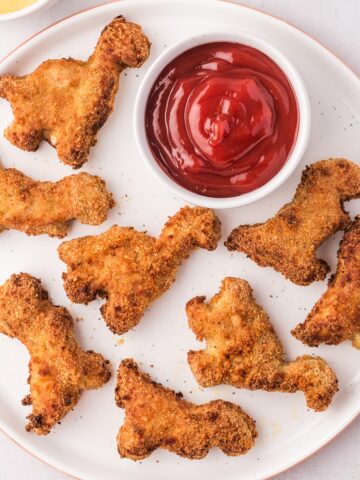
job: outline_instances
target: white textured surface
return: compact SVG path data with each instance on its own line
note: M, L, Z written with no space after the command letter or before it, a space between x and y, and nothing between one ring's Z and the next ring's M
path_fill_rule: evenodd
M360 43L360 33L358 26L360 19L360 2L356 0L319 0L315 2L311 0L269 0L265 1L253 0L243 0L241 3L260 9L280 17L294 24L320 41L342 59L358 73L360 73L360 60L357 47ZM305 463L276 478L280 480L294 480L303 479L312 480L333 479L360 480L360 458L358 452L358 447L360 439L360 418L328 446ZM0 57L2 57L19 43L37 31L65 16L79 10L100 3L95 0L60 0L58 4L48 11L33 16L26 19L6 24L0 24ZM34 459L17 447L4 436L0 434L0 480L21 480L25 478L40 480L63 480L67 477L56 472Z

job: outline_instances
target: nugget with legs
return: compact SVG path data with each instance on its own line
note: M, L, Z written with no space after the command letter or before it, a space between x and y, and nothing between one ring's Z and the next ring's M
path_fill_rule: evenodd
M356 164L342 158L319 161L309 166L303 171L301 181L291 202L282 207L276 215L264 223L252 225L241 225L232 231L226 243L228 250L243 252L261 266L270 266L296 284L301 285L307 285L315 281L324 279L329 271L329 265L323 260L316 257L317 249L323 242L337 231L344 229L351 223L350 215L343 209L343 202L360 196L360 167Z
M211 251L216 248L220 235L220 221L211 209L196 207L184 207L165 224L158 239L129 227L114 226L101 235L85 237L62 243L59 248L59 256L68 266L67 273L63 274L65 291L72 302L87 304L98 296L105 297L106 301L101 310L106 323L114 333L121 334L132 328L139 322L147 307L168 289L174 282L178 268L197 246Z
M335 345L346 340L350 340L355 348L360 349L360 217L359 215L345 233L338 252L338 264L336 273L330 280L328 288L310 312L304 323L298 325L291 333L298 339L310 346L317 347L322 343Z
M44 61L33 73L24 76L6 75L0 76L0 97L8 100L11 104L14 116L13 122L5 131L6 138L17 147L29 151L35 151L44 139L55 148L61 161L75 168L79 168L87 161L90 149L96 142L97 133L112 112L121 72L127 67L140 67L149 56L150 44L138 25L128 22L121 16L116 18L103 29L94 52L86 62L70 58Z
M205 404L197 405L183 399L181 392L177 393L152 380L150 376L140 371L136 363L131 359L126 359L121 362L118 372L116 392L115 396L117 405L125 410L125 419L117 438L119 455L135 460L140 460L147 457L158 448L163 448L183 457L191 459L200 459L206 456L211 447L219 447L226 455L233 456L245 454L253 447L257 434L254 420L239 407L233 403L220 400L215 400Z
M221 384L229 384L239 388L254 390L279 391L292 393L303 390L308 406L317 411L325 410L330 404L339 387L335 373L322 358L303 355L290 362L285 361L283 349L266 313L255 301L250 285L245 280L228 277L223 280L219 293L212 298L209 303L205 303L205 297L196 297L189 301L186 308L190 327L200 341L206 340L207 344L205 350L188 352L188 362L197 381L203 388Z
M17 229L29 235L49 234L49 236L63 238L67 233L69 224L72 219L76 219L85 224L94 225L100 224L106 220L109 210L114 204L111 194L106 191L105 183L100 177L82 173L66 177L56 182L43 182L34 180L15 169L0 169L0 229Z
M49 299L39 280L27 274L18 274L10 277L0 289L0 333L19 340L25 345L30 354L29 375L30 394L23 401L23 405L32 405L32 413L27 417L29 421L26 427L26 431L33 431L39 435L45 435L76 405L83 390L99 388L107 382L110 376L109 363L101 354L82 350L75 338L73 321L69 313L65 308L53 305Z

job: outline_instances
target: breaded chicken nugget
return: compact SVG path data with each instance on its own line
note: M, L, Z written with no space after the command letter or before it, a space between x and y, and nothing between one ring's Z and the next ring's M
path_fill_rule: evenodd
M99 236L89 236L62 243L58 249L60 258L69 268L63 276L66 293L73 302L86 304L99 296L108 299L101 309L105 322L114 333L121 334L134 327L140 320L146 308L172 285L179 267L196 247L214 250L220 237L220 222L212 210L198 207L184 207L166 223L158 240L145 233L136 231L132 228L115 226Z
M189 351L188 362L197 381L201 386L206 387L222 384L230 384L236 387L254 390L279 391L292 393L300 390L304 392L308 407L318 411L325 410L330 404L334 395L338 389L338 382L335 374L325 361L319 357L304 355L291 362L285 362L283 349L266 313L255 301L250 285L244 280L228 277L223 280L220 291L205 305L205 297L196 297L187 303L186 310L190 326L199 340L206 340L207 344L206 349L199 351Z
M325 261L316 257L316 251L323 242L337 231L346 228L351 222L349 215L343 208L343 202L360 196L360 166L344 159L330 159L317 162L307 167L303 172L301 181L291 202L282 207L274 217L262 224L239 226L233 230L225 244L230 251L236 250L245 253L260 266L270 266L298 285L307 285L317 280L324 280L330 268Z
M338 264L336 273L330 280L328 289L315 305L303 324L299 324L292 332L295 337L310 346L318 346L322 343L329 344L337 344L345 340L351 340L354 347L360 349L360 216L358 216L346 232L340 246L338 253Z
M68 176L57 182L42 182L31 179L16 169L0 170L0 229L14 229L22 231L29 235L36 235L45 234L62 238L67 234L68 224L72 219L77 219L82 223L93 225L98 225L105 221L109 210L114 204L111 194L107 193L104 182L101 178L84 173Z
M226 455L233 456L244 454L253 447L257 434L254 420L238 406L232 403L219 400L200 405L195 405L183 399L181 393L177 393L153 381L150 376L140 372L136 363L131 359L126 359L121 362L118 372L116 392L115 396L117 405L125 410L125 421L118 434L118 450L120 455L134 460L140 460L147 457L158 448L163 448L189 459L200 459L206 456L211 447L219 447Z
M32 413L28 416L29 422L26 427L26 431L33 431L39 435L45 435L77 404L82 390L99 388L108 381L110 374L108 362L99 354L91 351L86 352L81 349L75 338L72 318L67 310L62 307L55 306L49 301L47 292L43 289L39 280L27 274L20 274L11 276L0 289L0 332L21 341L27 348L31 357L29 365L30 375L28 381L31 393L23 401L24 405L32 405Z
M127 67L140 67L149 56L150 44L138 25L126 22L121 16L114 19L102 32L94 52L86 62L72 59L46 60L33 73L21 77L6 75L0 77L0 98L6 98L11 104L15 119L5 132L6 138L17 147L29 151L35 151L43 139L48 142L57 149L58 157L65 163L75 168L79 168L87 161L90 149L96 142L97 133L112 112L116 93L118 89L120 73Z

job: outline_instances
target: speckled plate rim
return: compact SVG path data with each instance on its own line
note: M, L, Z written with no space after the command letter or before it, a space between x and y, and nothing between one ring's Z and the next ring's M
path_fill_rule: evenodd
M360 88L360 78L349 66L318 40L291 23L277 16L265 12L257 8L248 6L231 0L191 0L194 1L199 1L220 2L244 9L252 10L262 16L269 17L272 21L279 22L284 24L295 33L299 35L304 39L309 42L331 61L342 68L342 73L348 76L348 79L353 82ZM264 477L261 480L269 480L274 478L278 475L299 465L319 452L349 427L360 414L360 404L358 408L354 408L345 421L331 432L323 442L317 449L310 451L305 451L287 465L281 467L270 476ZM114 3L121 3L123 0L111 0L89 8L83 9L73 14L67 16L41 30L28 38L11 51L0 60L0 68L6 64L6 60L11 58L13 54L23 49L25 50L33 39L41 36L58 25L68 20L81 15L85 13L100 9ZM23 446L21 440L15 431L3 422L0 417L0 431L2 432L18 446L38 460L51 467L63 474L75 480L84 480L67 471L67 467L60 461L48 460L39 456L39 455L30 449Z

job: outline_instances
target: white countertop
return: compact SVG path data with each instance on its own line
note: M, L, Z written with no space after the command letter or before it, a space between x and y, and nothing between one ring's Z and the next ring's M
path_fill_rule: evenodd
M282 18L288 21L314 37L331 50L357 73L360 74L360 58L359 54L360 36L360 4L359 0L259 0L242 0L238 3L251 6ZM330 478L334 480L360 480L360 417L346 431L339 435L336 439L307 461L278 476L276 480L321 480ZM50 9L27 18L9 23L0 23L0 59L15 47L34 33L54 22L72 13L100 3L102 0L61 0ZM70 478L56 471L30 456L0 432L0 480L21 480L26 479L47 480L64 480Z

